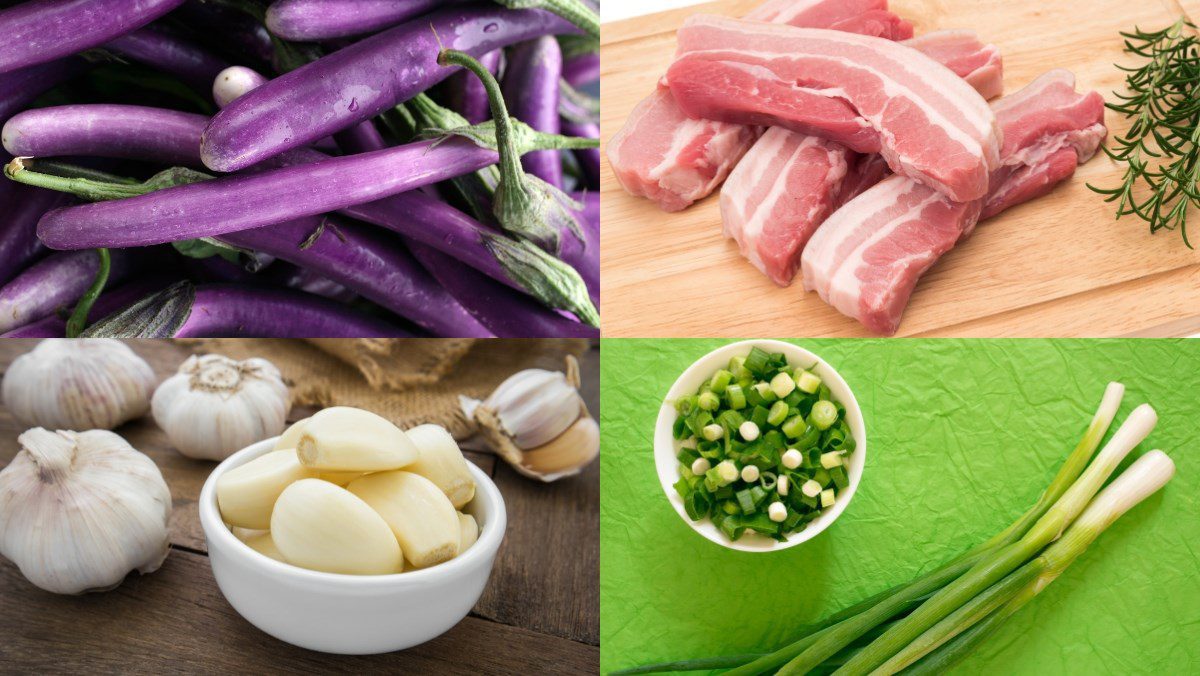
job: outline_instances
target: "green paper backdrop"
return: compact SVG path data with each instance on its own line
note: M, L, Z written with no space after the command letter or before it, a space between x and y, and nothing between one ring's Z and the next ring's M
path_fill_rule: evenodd
M777 553L742 553L719 547L696 534L673 510L659 486L652 455L653 428L661 401L677 376L697 358L730 340L605 340L602 345L601 672L655 661L757 651L782 645L803 625L937 566L1002 529L1034 502L1080 437L1110 379L1124 382L1127 391L1111 432L1138 403L1150 402L1159 413L1159 424L1134 456L1151 448L1163 448L1176 462L1176 475L1166 488L1129 512L1050 586L956 670L964 674L1198 673L1200 660L1200 340L792 340L820 355L844 376L862 406L868 434L868 456L862 484L848 509L830 529L808 543Z

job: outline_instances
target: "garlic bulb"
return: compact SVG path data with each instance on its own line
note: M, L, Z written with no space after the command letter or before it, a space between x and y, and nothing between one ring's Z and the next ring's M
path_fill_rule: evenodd
M146 414L156 378L150 366L122 342L111 339L47 339L13 362L4 376L2 388L4 405L22 425L61 429L109 429Z
M489 447L522 475L548 482L577 474L599 454L599 429L578 392L580 383L578 365L574 357L568 356L566 373L536 369L524 370L509 377L483 402L463 396L459 397L464 414L477 425L477 430Z
M277 435L283 430L290 407L289 392L277 368L266 360L255 358L240 362L220 355L191 356L182 364L177 374L163 382L155 392L151 403L154 418L177 450L188 457L218 461L255 442Z
M145 574L158 569L169 552L168 521L172 506L170 491L154 462L111 431L95 430L82 432L62 431L54 432L35 427L19 436L20 452L0 474L0 553L16 563L27 579L40 588L56 593L69 594L112 589L133 569Z

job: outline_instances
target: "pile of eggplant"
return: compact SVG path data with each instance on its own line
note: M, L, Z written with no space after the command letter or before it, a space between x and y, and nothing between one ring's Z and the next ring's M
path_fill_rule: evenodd
M0 0L0 165L0 335L8 337L102 336L129 337L596 336L599 326L598 18L592 0L393 0L385 3L344 0Z

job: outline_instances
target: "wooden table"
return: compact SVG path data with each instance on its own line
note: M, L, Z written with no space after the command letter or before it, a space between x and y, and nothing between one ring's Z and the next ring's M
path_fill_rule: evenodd
M1177 336L1200 332L1200 251L1186 249L1178 233L1163 231L1151 236L1145 224L1132 217L1113 222L1114 207L1086 188L1087 183L1110 187L1119 182L1123 168L1098 155L1050 194L986 221L920 279L899 330L900 335L1006 336ZM799 283L779 289L739 255L735 243L723 237L716 193L680 212L665 214L649 201L623 192L608 166L603 167L601 189L603 216L602 268L604 336L861 336L866 330L802 289ZM1112 102L1123 87L1123 75L1113 64L1138 62L1124 53L1119 31L1168 27L1186 10L1191 19L1200 21L1200 0L951 0L892 0L889 7L915 25L918 34L948 28L970 29L1002 50L1006 92L1014 92L1051 67L1074 71L1080 90L1096 89ZM602 146L617 132L636 103L651 92L673 57L676 30L691 13L742 16L763 0L722 0L604 25L602 36ZM1111 136L1126 131L1130 123L1109 110L1106 120ZM1193 231L1200 228L1200 214L1192 214Z
M170 448L162 432L149 417L115 430L156 462L170 487L175 506L170 524L172 550L162 568L146 577L133 573L114 591L65 597L42 591L27 582L13 563L0 559L0 673L94 672L161 673L174 671L243 673L304 672L384 672L488 674L595 673L599 657L598 537L599 467L595 462L578 476L545 486L521 477L490 455L470 454L470 459L490 473L501 490L508 510L508 530L485 593L469 616L445 635L408 651L348 658L300 649L261 632L238 615L219 592L206 559L206 543L198 519L197 496L214 463L190 460ZM189 355L188 347L165 341L131 341L131 345L164 379ZM599 350L595 347L581 361L585 398L595 415L599 412ZM0 409L0 464L6 465L18 451L16 437L24 429L5 411ZM34 346L35 341L0 340L0 370ZM310 411L296 409L288 420L304 418Z

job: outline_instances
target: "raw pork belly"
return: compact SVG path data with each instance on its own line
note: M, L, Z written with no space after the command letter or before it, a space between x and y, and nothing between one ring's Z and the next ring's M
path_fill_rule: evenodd
M623 188L632 194L649 198L666 211L677 211L710 194L726 177L761 132L759 128L708 120L691 120L678 108L668 90L660 88L636 107L620 130L610 139L606 149L610 165ZM886 0L774 0L763 5L750 15L758 20L803 26L861 32L888 39L903 39L912 36L912 26L886 10Z
M790 284L800 264L801 253L807 241L831 212L884 178L888 168L880 156L853 153L836 143L773 126L752 147L735 169L722 189L720 199L724 233L738 243L741 253L776 284L783 286ZM980 91L997 92L1002 88L1000 56L994 45L981 43L973 33L962 31L940 31L904 43L932 54Z
M887 40L832 31L757 23L702 14L689 18L678 33L679 46L676 58L666 78L677 103L688 116L748 124L781 126L839 142L858 152L880 152L894 171L914 178L961 202L986 195L990 171L998 165L1000 139L993 113L981 96L951 70L918 51Z
M876 333L893 335L919 277L960 239L970 233L982 212L990 214L1045 193L1073 173L1077 163L1090 159L1105 136L1103 99L1095 92L1076 94L1073 74L1060 69L1044 74L1021 91L996 103L995 109L1005 137L1001 166L995 170L989 196L969 202L954 202L904 176L891 176L836 211L810 240L802 255L802 272L805 289L817 291L822 299Z

